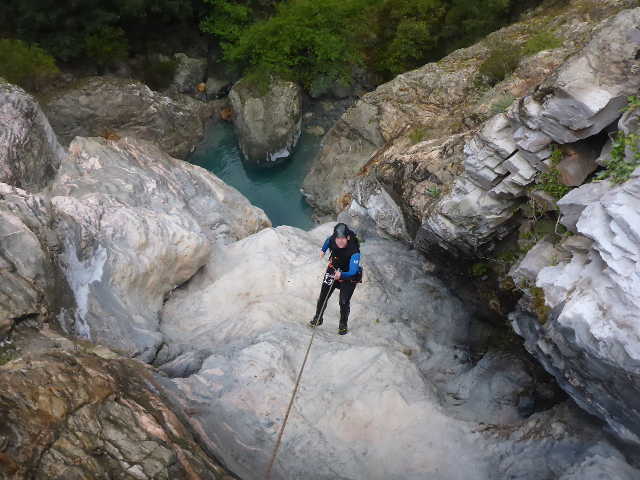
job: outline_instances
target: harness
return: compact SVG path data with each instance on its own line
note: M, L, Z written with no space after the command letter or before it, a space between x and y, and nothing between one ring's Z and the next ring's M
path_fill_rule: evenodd
M327 276L331 275L331 279L333 280L333 277L329 271L329 270L336 271L344 271L338 266L335 265L339 263L339 258L332 254L329 260L327 271L325 274L325 283L331 284L327 282ZM359 264L358 269L358 273L351 277L346 279L342 279L336 280L338 283L346 282L357 283L362 283L362 279L363 269Z

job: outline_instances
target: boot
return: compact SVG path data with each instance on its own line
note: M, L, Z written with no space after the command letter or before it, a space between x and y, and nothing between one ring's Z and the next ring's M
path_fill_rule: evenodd
M322 317L318 318L319 317L315 316L314 317L309 323L310 327L314 327L322 325L323 321Z
M347 321L345 320L346 321L341 320L339 324L338 334L341 335L345 335L348 331L347 325Z

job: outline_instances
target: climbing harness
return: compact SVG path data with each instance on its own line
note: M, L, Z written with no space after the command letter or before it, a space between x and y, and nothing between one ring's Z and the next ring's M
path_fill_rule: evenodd
M287 423L299 386L301 379L317 329L316 325L313 326L313 332L310 340L300 369L298 374L290 400L286 412L284 419L277 438L275 447L266 472L266 479L270 480L272 470L281 442L285 427ZM329 273L325 273L324 282L333 287L334 278ZM320 319L323 314L332 289L327 291L320 314Z

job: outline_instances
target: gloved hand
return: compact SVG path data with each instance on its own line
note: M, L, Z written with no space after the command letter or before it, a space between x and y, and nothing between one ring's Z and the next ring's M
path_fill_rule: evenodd
M325 254L326 253L321 250L320 254L320 258L323 258Z

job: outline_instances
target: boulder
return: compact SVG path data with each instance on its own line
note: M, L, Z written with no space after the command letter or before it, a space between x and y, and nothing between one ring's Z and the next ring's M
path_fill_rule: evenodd
M28 331L16 333L12 347L5 352L9 362L0 361L0 413L3 419L0 429L0 477L8 479L105 479L112 478L135 479L201 479L206 480L231 479L226 470L200 448L186 423L177 416L173 407L162 393L152 371L138 362L121 357L103 347L73 342L45 327L42 332Z
M608 181L600 181L587 184L577 189L572 190L558 201L557 204L562 215L560 221L564 226L573 232L577 232L576 225L584 210L588 205L598 200L608 191L613 187L612 183Z
M273 78L269 83L267 91L262 92L260 87L252 84L246 80L242 80L236 83L230 91L229 96L234 112L233 122L237 133L242 152L247 163L259 166L272 166L285 160L290 156L301 134L302 108L301 89L294 83Z
M538 274L544 268L559 262L561 258L561 254L551 242L545 240L539 242L527 252L525 256L510 268L509 276L513 278L515 284L521 288L534 285Z
M206 93L208 98L219 98L223 96L227 93L225 90L230 85L230 81L228 79L209 76L206 82Z
M157 142L160 147L171 155L183 159L195 146L203 135L205 122L213 113L211 106L188 97L176 95L172 98L153 91L143 84L134 81L105 76L87 78L70 88L53 94L46 99L43 108L53 128L62 142L68 145L75 136L95 136L114 137L134 136L144 140Z
M97 138L89 139L78 137L70 144L68 157L62 163L58 176L45 192L51 202L57 231L64 244L64 251L60 257L66 277L72 289L78 308L74 319L63 324L67 332L120 349L145 360L152 360L163 340L158 331L158 313L167 294L193 276L206 260L213 243L236 240L271 225L263 211L253 206L238 192L204 169L170 157L153 144L130 138L113 141Z
M0 78L0 181L32 192L40 190L53 178L65 153L50 125L36 101L22 89L5 82Z
M597 160L601 153L601 149L593 147L585 142L577 142L579 143L566 145L562 147L563 154L563 158L557 166L560 176L560 180L564 185L571 186L580 186L587 178L592 173L598 168Z
M52 219L49 206L40 196L30 194L23 190L0 182L0 297L4 300L0 301L0 342L4 340L16 321L32 318L42 321L55 317L64 299L62 285L56 286L56 280L62 279L50 252L56 248L56 238L52 229Z
M176 62L176 67L173 80L170 86L180 93L193 94L197 93L197 85L205 81L207 70L207 60L203 58L192 58L183 53L175 53L174 58Z

